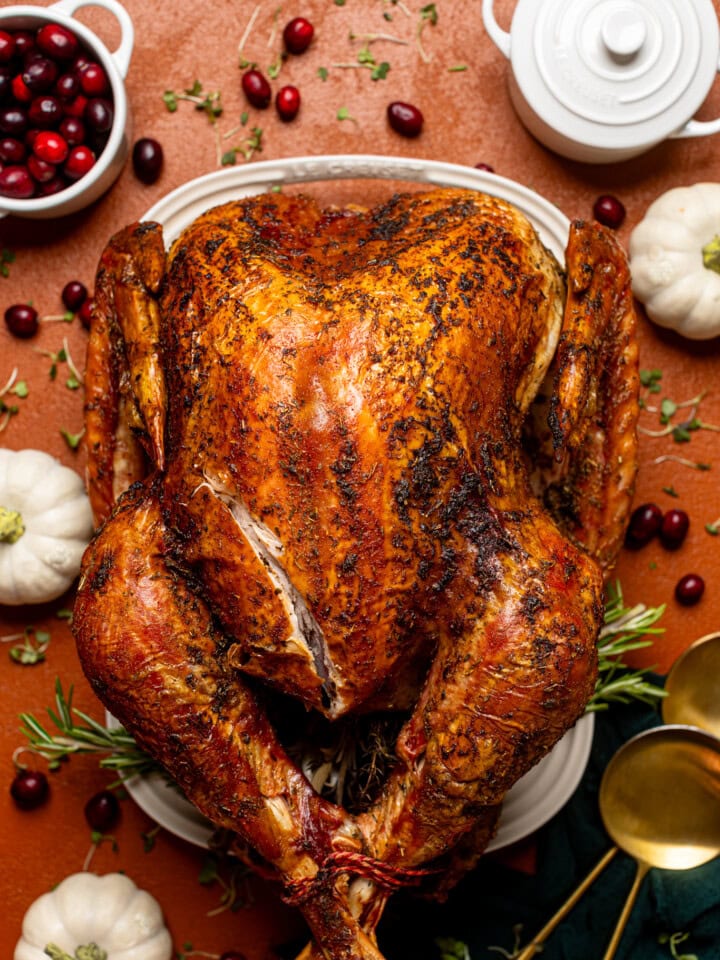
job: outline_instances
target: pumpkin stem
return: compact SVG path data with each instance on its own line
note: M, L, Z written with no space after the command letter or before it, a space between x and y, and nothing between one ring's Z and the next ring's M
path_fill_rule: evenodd
M716 235L708 243L703 246L702 251L703 264L705 268L712 270L720 274L720 235Z
M101 948L92 942L86 945L77 946L73 957L57 945L53 943L48 943L44 949L44 953L53 960L107 960L108 955L106 951Z
M13 544L24 534L25 529L20 512L0 506L0 542L5 543Z

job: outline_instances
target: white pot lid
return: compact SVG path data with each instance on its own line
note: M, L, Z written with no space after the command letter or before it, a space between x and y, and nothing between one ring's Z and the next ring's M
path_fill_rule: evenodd
M605 147L627 147L658 142L683 127L704 101L718 70L719 30L712 0L519 0L512 22L510 52L514 79L527 104L546 124L576 142Z

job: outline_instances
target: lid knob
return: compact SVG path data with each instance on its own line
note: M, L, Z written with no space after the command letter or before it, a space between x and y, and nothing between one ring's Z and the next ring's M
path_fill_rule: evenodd
M642 48L647 36L647 25L642 13L638 10L627 7L614 10L606 16L602 25L601 33L603 43L609 53L616 61L623 62L630 60L636 56Z

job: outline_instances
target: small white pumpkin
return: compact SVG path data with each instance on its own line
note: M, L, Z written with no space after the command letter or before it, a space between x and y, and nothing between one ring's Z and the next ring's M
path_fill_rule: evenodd
M22 934L15 948L14 960L48 960L47 945L54 944L54 956L61 956L63 951L73 960L79 947L87 948L78 954L101 958L106 954L107 960L170 960L172 953L172 941L157 900L146 891L139 889L127 875L116 873L99 876L85 871L68 876L53 890L40 896L29 908L23 920Z
M660 326L672 329L688 339L701 340L720 336L720 183L700 182L689 186L674 188L659 196L648 208L644 217L631 233L629 247L633 293L643 303L649 318Z
M19 451L0 449L0 604L11 605L42 603L55 599L68 589L79 572L82 555L92 534L93 526L91 509L81 476L43 451L27 449Z

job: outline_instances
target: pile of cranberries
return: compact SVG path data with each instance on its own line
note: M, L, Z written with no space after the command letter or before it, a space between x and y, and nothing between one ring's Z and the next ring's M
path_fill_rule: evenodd
M90 171L108 140L114 119L114 109L109 80L103 67L92 59L73 32L60 24L47 23L36 30L0 31L0 196L19 199L48 196L68 187Z

